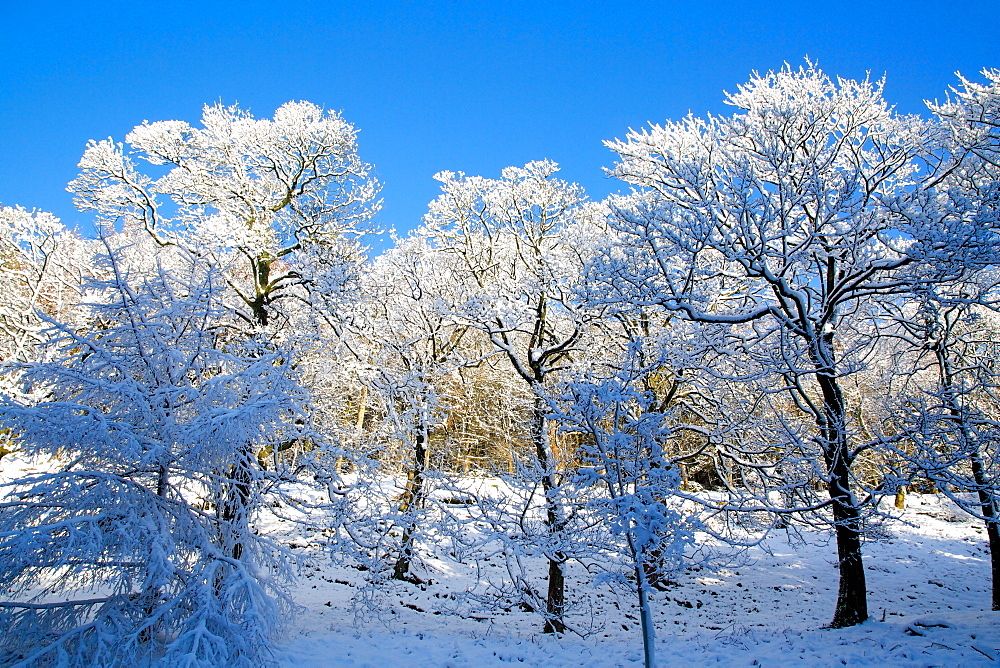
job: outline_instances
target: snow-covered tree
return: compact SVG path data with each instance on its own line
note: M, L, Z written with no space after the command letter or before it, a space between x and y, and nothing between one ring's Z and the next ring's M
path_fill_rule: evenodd
M929 108L946 126L954 143L953 150L960 156L959 182L972 190L996 197L995 186L1000 170L1000 69L983 69L982 74L988 83L982 84L960 76L960 88L952 88L952 96L943 103L928 103Z
M994 364L1000 349L1000 318L997 314L1000 280L994 271L983 271L975 279L940 287L896 308L887 305L893 327L892 337L901 344L892 355L892 365L898 388L888 396L893 422L898 423L898 430L907 437L896 446L897 460L904 464L900 478L918 475L927 479L963 509L984 522L990 551L993 582L992 609L1000 611L1000 414L996 408L1000 399L1000 382ZM969 491L975 494L975 500L968 498Z
M0 306L0 362L24 362L37 360L40 344L45 340L42 332L47 326L41 319L40 314L68 322L80 297L80 287L89 271L90 260L86 242L68 230L52 214L3 206L0 210L0 293L4 296Z
M399 548L393 569L395 579L416 578L411 569L415 556L414 540L419 531L431 521L426 507L433 482L428 480L432 433L440 430L448 409L440 400L443 379L471 361L466 358L462 344L470 325L457 322L454 314L457 292L451 265L455 257L432 249L421 234L417 233L405 239L398 239L396 246L372 262L363 281L366 299L358 334L365 342L364 382L385 418L387 437L402 444L400 457L405 478L390 531L399 532Z
M903 370L906 390L896 400L902 420L901 429L909 433L912 448L900 448L899 456L916 472L930 479L961 508L984 521L991 557L993 610L1000 610L1000 415L996 410L1000 387L994 366L1000 347L997 314L1000 258L987 256L980 266L948 283L921 287L912 300L901 305L883 304L904 346L897 354L896 366ZM928 104L947 132L950 165L941 186L946 190L945 207L962 208L970 227L990 233L1000 219L1000 69L983 69L985 85L960 77L960 84L943 104ZM989 237L972 239L973 243L992 245ZM975 492L975 501L966 498L963 492Z
M620 298L673 310L696 322L740 328L738 350L751 351L763 373L770 373L813 426L807 439L823 468L838 550L840 585L833 627L858 624L868 617L862 550L862 501L852 484L853 463L872 443L857 439L843 387L845 377L858 370L868 343L843 336L871 298L890 299L909 290L915 280L934 281L953 275L954 259L989 247L990 231L971 223L955 198L940 199L931 188L943 179L940 133L934 124L894 114L883 99L881 83L831 79L811 66L755 75L726 100L739 111L728 117L691 118L630 132L625 140L607 143L621 158L611 172L642 190L615 202L613 223L624 239L619 258L606 264L603 277Z
M529 421L534 459L529 467L544 496L544 536L540 537L548 563L547 593L544 597L545 632L564 632L566 555L560 547L567 525L567 513L560 490L567 462L558 460L551 441L547 387L556 373L563 369L585 332L588 315L579 305L572 288L582 273L587 247L593 238L592 218L594 214L581 187L555 178L558 166L550 161L536 161L519 168L507 167L499 180L445 172L436 175L444 193L431 203L424 222L436 248L457 257L456 279L465 292L456 317L487 336L497 354L505 358L534 395L534 407Z
M292 473L275 458L277 471L266 473L247 462L263 446L306 436L302 424L305 393L296 381L291 356L262 340L230 337L222 295L226 285L218 272L191 256L185 272L163 270L136 282L124 271L120 252L106 237L102 271L108 279L89 284L91 327L82 331L50 320L51 361L21 366L25 394L42 398L35 402L4 400L0 417L28 456L52 457L53 465L6 484L0 505L0 580L2 584L0 661L6 665L79 665L132 666L154 661L191 666L254 666L263 661L289 603L281 582L289 573L287 555L253 529L254 516Z
M681 482L677 464L666 454L665 446L673 434L670 399L650 389L651 377L662 373L665 364L660 350L641 350L651 341L638 337L631 340L619 360L606 360L567 383L555 414L562 429L585 435L580 446L580 463L574 483L580 486L579 497L588 499L586 508L611 535L624 542L624 551L631 566L640 615L646 667L655 666L655 633L650 597L652 589L685 566L685 548L692 544L698 521L684 506L684 497L676 495Z
M107 140L90 143L80 162L81 175L69 185L79 209L96 213L99 223L145 230L160 246L175 245L214 255L236 297L237 312L250 324L267 325L282 303L294 298L304 299L313 282L324 279L313 275L314 263L300 261L305 254L320 255L347 235L358 232L380 207L376 199L379 187L368 165L357 156L356 129L335 113L306 102L288 102L277 110L273 118L258 120L236 106L205 106L200 128L178 120L139 124L126 137L127 145ZM144 171L139 160L149 165Z

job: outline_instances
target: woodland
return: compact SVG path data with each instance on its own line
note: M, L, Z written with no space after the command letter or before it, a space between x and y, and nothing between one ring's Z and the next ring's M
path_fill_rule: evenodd
M262 120L235 106L207 105L198 126L180 121L142 122L123 138L90 142L69 187L79 211L96 221L93 236L69 229L48 212L13 206L0 210L0 463L22 462L0 479L0 664L22 666L255 666L269 663L299 605L291 590L303 572L304 558L272 531L278 522L324 538L317 569L346 568L356 573L355 605L378 607L378 592L420 591L458 567L477 574L443 595L472 611L518 611L531 616L538 632L560 638L587 637L594 591L615 591L631 602L644 665L656 664L656 605L691 568L711 570L775 535L825 535L838 584L823 613L832 629L852 628L871 619L865 554L918 493L943 498L981 528L994 611L1000 604L1000 69L962 79L922 116L899 115L883 96L883 81L835 79L809 63L753 76L724 98L731 112L653 124L606 142L622 192L596 202L546 159L503 169L498 179L441 171L440 192L417 227L374 254L364 244L378 229L380 183L359 155L356 128L338 114L307 102L289 102Z

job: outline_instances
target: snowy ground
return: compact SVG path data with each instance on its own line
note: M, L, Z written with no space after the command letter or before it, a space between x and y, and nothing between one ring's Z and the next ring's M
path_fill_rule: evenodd
M653 604L657 625L657 656L660 666L1000 666L1000 613L988 612L990 580L987 546L982 528L940 496L909 495L906 510L880 540L865 544L871 622L841 631L820 628L832 618L837 586L835 547L822 532L805 533L803 541L779 532L737 564L713 572L706 569L685 574L671 591L657 594ZM322 532L291 523L269 525L310 566L302 572L292 592L300 611L290 624L276 656L281 666L427 666L484 668L491 666L635 666L643 664L638 618L631 598L571 580L570 591L585 594L589 607L572 619L580 633L556 637L540 634L538 615L516 608L473 612L453 596L476 584L476 570L445 561L430 561L429 582L419 585L391 581L387 587L365 589L363 571L331 565ZM15 455L0 459L0 479L17 478L35 467ZM502 568L495 560L479 564L484 571Z
M659 594L654 602L658 633L657 660L662 666L741 665L785 666L792 665L976 666L1000 664L1000 613L988 612L990 579L985 537L976 525L940 497L911 495L902 522L894 523L885 539L865 545L871 621L854 629L834 630L820 628L832 618L837 586L834 546L820 533L807 534L804 542L779 533L751 552L741 566L686 574L672 591ZM288 539L312 564L293 592L302 612L292 624L278 657L282 666L471 666L630 666L642 664L640 631L632 601L609 592L589 591L593 616L585 621L590 631L585 637L572 634L557 638L539 633L538 616L515 609L470 616L459 614L449 595L468 585L469 574L442 569L429 585L392 584L396 589L352 605L351 599L363 591L363 577L356 569L331 567L322 555L322 539L306 536Z

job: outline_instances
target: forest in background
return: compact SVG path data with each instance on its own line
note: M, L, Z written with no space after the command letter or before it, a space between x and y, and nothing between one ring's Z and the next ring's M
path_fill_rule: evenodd
M585 601L567 583L571 567L635 595L647 665L653 664L655 630L648 597L694 563L712 563L695 539L704 534L735 551L758 544L772 530L823 529L834 537L840 584L830 626L848 628L869 618L863 544L893 518L878 501L889 495L902 507L906 488L947 495L985 526L992 567L994 609L1000 609L1000 545L997 377L1000 177L1000 70L983 70L984 83L964 79L925 117L897 115L883 98L881 82L832 79L811 64L755 75L726 98L734 113L663 123L606 143L618 160L608 171L632 190L594 203L547 159L503 170L497 179L446 172L420 226L373 258L360 243L379 210L379 184L358 153L355 128L338 114L292 101L260 121L236 107L206 106L200 128L176 120L141 124L123 139L90 143L69 190L97 222L97 238L85 239L42 211L0 209L0 250L3 449L53 463L5 485L0 502L0 662L16 665L257 665L265 659L293 602L287 592L298 558L259 528L265 513L303 522L328 536L331 559L360 568L371 586L429 580L428 554L465 564L498 558L505 567L476 593L484 603L532 611L544 632L568 633Z

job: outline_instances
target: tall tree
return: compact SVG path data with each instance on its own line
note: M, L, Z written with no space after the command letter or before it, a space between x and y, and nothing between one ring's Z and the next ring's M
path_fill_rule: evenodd
M984 520L989 544L993 584L992 609L1000 610L1000 486L996 462L1000 440L1000 416L993 411L999 386L994 367L997 350L995 312L997 305L996 260L990 270L981 271L968 280L957 281L945 289L924 292L916 318L897 319L909 337L917 340L916 349L932 356L938 372L933 394L943 412L944 434L952 447L942 448L950 460L942 467L941 449L922 447L917 452L929 458L918 466L941 480L945 489L975 489L979 504L970 504L957 497L958 505ZM942 104L927 104L948 130L952 151L960 156L946 182L950 186L952 199L959 199L968 208L970 225L990 229L1000 220L1000 69L984 69L985 85L960 77L960 88L952 89L953 96ZM936 422L923 415L922 424Z
M621 158L611 172L642 190L616 202L613 223L623 237L622 260L606 265L606 280L626 298L674 310L697 322L743 326L762 369L780 379L794 403L813 423L812 440L822 461L837 544L840 584L832 625L839 628L860 623L869 617L862 552L862 504L852 487L852 465L869 443L856 443L843 385L844 377L858 369L858 345L847 346L844 335L868 299L905 293L915 281L942 280L963 247L981 231L967 222L957 201L941 202L932 189L951 165L942 155L937 126L893 113L883 99L881 83L831 79L812 66L757 75L726 98L739 112L729 117L690 118L629 133L625 140L607 143Z
M995 409L1000 399L1000 381L994 367L1000 348L1000 323L997 319L999 278L995 271L982 271L973 279L925 292L920 299L885 308L895 325L893 336L903 345L892 358L893 373L902 377L900 390L889 395L892 406L891 420L899 423L899 430L908 436L897 449L898 460L909 465L909 475L920 475L934 482L937 488L960 507L984 522L991 558L993 610L1000 610L1000 433L1000 416ZM974 491L977 499L972 502L964 493Z
M380 208L376 198L379 188L369 166L358 157L355 128L339 116L307 102L288 102L276 111L273 119L258 120L236 106L205 106L200 128L178 120L139 124L126 137L127 145L107 140L90 143L80 162L81 175L70 184L78 208L96 212L99 222L112 227L118 224L145 231L161 246L176 245L214 255L220 265L228 267L225 278L237 297L237 313L250 324L265 326L271 321L281 301L303 297L315 278L297 260L304 252L335 245L345 235L357 232ZM141 171L138 160L150 166Z
M504 357L535 396L530 428L534 459L533 466L543 492L548 570L544 631L564 632L566 554L558 546L568 522L560 491L562 474L550 436L547 386L556 373L563 369L585 332L588 315L580 306L572 289L580 277L588 244L592 238L592 210L585 202L585 193L579 186L554 178L558 168L552 161L539 161L504 169L500 180L443 172L435 176L442 184L442 193L430 206L424 222L436 248L458 257L456 276L464 291L459 320L483 332L499 355Z
M366 369L364 382L378 400L389 426L389 435L403 445L402 457L405 481L397 507L400 524L400 545L392 572L395 579L414 579L411 567L415 557L414 543L430 493L428 475L432 432L444 421L446 408L438 402L443 379L467 363L462 344L470 325L455 321L457 287L453 274L454 256L433 250L422 235L416 234L397 241L396 246L374 261L363 281L367 298L359 334L366 342Z

